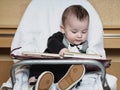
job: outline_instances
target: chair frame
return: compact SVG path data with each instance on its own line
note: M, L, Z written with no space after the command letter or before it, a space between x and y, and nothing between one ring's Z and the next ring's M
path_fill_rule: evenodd
M48 65L53 64L73 64L78 65L79 64L90 65L94 65L100 68L101 72L102 72L101 74L101 78L103 89L105 87L106 77L105 79L106 75L106 70L103 64L96 60L91 60L87 59L81 60L83 59L77 60L79 59L75 60L77 59L72 60L74 59L69 59L65 60L67 59L62 59L62 61L61 63L61 59L56 59L58 60L54 59L49 59L51 60L47 59L43 60L45 59L36 59L34 60L21 60L14 64L11 69L10 74L12 83L12 87L14 87L14 85L16 82L15 73L15 69L19 66L35 65L36 65L40 64L39 65L43 64L41 65L50 64Z

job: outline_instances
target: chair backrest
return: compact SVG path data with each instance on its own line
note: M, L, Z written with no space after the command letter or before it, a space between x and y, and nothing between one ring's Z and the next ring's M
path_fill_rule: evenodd
M90 16L89 34L88 37L88 44L89 48L87 49L87 53L91 53L101 54L105 59L105 53L103 43L103 27L100 19L99 16L95 10L90 3L86 0L32 0L28 7L27 8L19 25L12 43L11 50L15 48L22 47L19 51L21 52L24 51L36 51L43 52L46 47L47 43L47 40L49 36L55 32L59 31L60 30L61 18L63 12L65 8L69 6L74 4L81 5L87 10Z

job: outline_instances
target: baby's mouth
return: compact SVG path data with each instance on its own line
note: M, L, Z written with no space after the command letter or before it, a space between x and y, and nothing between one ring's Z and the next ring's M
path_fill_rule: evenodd
M82 40L76 40L76 42L80 42L81 44Z

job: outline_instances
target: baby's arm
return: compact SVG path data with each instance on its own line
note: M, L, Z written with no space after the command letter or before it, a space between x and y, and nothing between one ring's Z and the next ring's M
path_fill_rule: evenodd
M52 53L58 53L64 48L66 48L62 41L63 41L63 34L60 32L58 32L54 34L50 37L49 37L47 45L47 48L45 52Z

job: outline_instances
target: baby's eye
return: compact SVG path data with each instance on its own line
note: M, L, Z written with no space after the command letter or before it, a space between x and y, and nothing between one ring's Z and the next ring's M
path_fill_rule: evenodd
M70 31L73 33L77 33L77 31Z
M87 33L85 31L81 33Z
M70 31L73 33L77 33L78 31L74 29Z
M87 30L83 30L85 31L82 31L82 33L87 33Z

